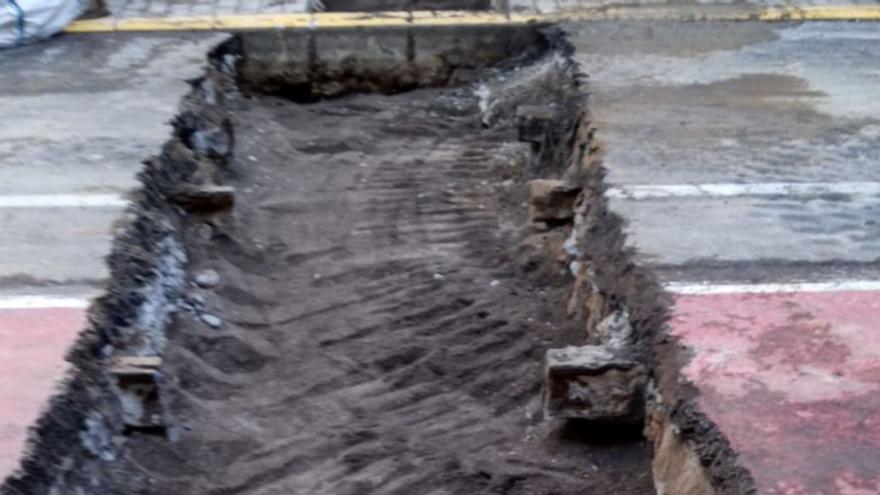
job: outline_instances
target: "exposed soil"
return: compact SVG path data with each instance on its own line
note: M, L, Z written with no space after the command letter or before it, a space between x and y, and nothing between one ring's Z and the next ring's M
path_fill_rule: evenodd
M265 95L246 99L233 114L237 150L224 182L238 189L234 213L209 225L194 216L183 223L190 274L213 268L221 279L213 289L190 289L190 299L205 298L205 311L220 317L224 325L215 331L191 314L178 315L170 331L164 359L173 413L182 422L178 441L136 432L129 440L127 493L188 494L431 494L507 493L512 494L653 494L648 450L637 433L608 426L546 421L540 412L541 364L545 348L583 341L583 335L565 315L566 286L572 279L556 270L538 270L519 244L525 211L520 192L529 167L529 148L517 141L511 124L483 128L474 85L455 89L422 89L392 96L360 94L305 105Z

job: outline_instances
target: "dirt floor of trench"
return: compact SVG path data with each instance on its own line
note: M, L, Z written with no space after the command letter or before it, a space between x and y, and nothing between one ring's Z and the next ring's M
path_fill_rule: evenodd
M474 85L456 88L422 89L396 95L358 94L305 105L270 96L247 97L232 114L236 135L236 154L224 182L237 188L235 212L211 225L191 217L184 226L191 274L215 269L220 283L209 289L190 288L189 298L223 320L222 328L212 329L193 314L178 316L171 330L163 364L172 378L171 408L182 423L177 442L139 432L130 439L126 493L231 494L643 494L653 493L648 449L637 433L623 433L611 426L544 421L540 406L542 361L545 348L583 341L583 335L564 314L570 280L553 270L535 269L535 255L520 244L525 220L524 176L528 160L528 146L517 142L513 126L482 127Z

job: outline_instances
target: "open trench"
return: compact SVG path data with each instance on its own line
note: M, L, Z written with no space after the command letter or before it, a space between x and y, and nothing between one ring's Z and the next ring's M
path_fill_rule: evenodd
M637 445L588 448L567 437L577 431L549 431L540 424L540 367L544 348L577 339L577 331L553 299L552 278L528 278L518 257L516 235L525 209L512 199L529 165L529 147L511 140L515 131L505 124L483 129L474 87L423 89L393 95L359 94L305 105L270 96L253 95L232 113L237 149L224 181L237 189L235 214L210 228L197 221L185 227L190 265L193 271L215 270L220 280L215 289L198 291L207 311L222 316L225 326L215 331L195 319L180 318L171 332L167 359L170 375L180 379L180 403L172 405L188 430L175 445L155 436L136 440L131 459L145 485L130 492L235 494L280 493L578 493L593 487L620 493L649 493L644 451Z
M537 223L529 220L527 184L532 179L556 179L573 184L581 202L601 192L601 172L593 171L585 93L564 39L554 30L533 26L444 30L353 32L339 34L257 33L233 39L212 52L208 71L183 101L172 141L145 167L132 226L117 242L110 260L114 281L92 310L90 327L70 356L78 371L37 427L32 453L19 476L7 481L3 493L283 494L654 493L649 447L639 424L549 419L542 412L542 364L547 348L582 344L591 338L583 329L621 309L621 301L593 295L566 240L590 228L607 244L596 252L620 253L615 222L603 232L584 208L580 222L567 215ZM105 363L121 357L162 357L148 426L131 426L132 411ZM606 274L608 287L626 283L635 333L632 352L647 352L645 329L662 316L654 293L636 296L631 272ZM522 139L521 109L553 109L539 138ZM206 189L233 194L220 208L191 191Z

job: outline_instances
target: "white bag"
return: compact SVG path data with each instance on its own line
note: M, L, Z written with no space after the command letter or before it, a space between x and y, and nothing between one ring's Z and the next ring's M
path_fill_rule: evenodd
M60 31L70 22L77 18L88 6L87 0L0 0L0 47L14 46L49 37Z

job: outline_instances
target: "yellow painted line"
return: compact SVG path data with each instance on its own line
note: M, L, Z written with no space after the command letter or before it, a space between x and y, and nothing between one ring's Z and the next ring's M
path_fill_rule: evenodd
M819 6L758 8L754 7L730 8L708 6L663 8L654 6L583 9L579 11L551 14L516 14L506 15L495 12L450 11L437 12L315 13L263 14L238 14L205 16L108 18L75 21L66 27L65 32L74 33L129 31L186 31L219 30L224 31L303 28L339 28L417 26L480 25L520 24L530 22L586 21L635 19L644 20L726 20L735 21L754 20L770 22L793 21L880 21L880 6Z
M374 27L497 24L519 23L541 19L536 15L508 17L497 13L470 13L448 12L441 14L425 12L385 12L365 14L365 13L300 13L276 14L222 15L189 17L123 18L119 19L105 18L76 21L68 25L65 31L71 33L130 31L249 30L262 29Z
M847 21L880 21L880 6L813 6L797 8L792 7L782 8L767 8L762 11L758 19L764 21L810 20Z

